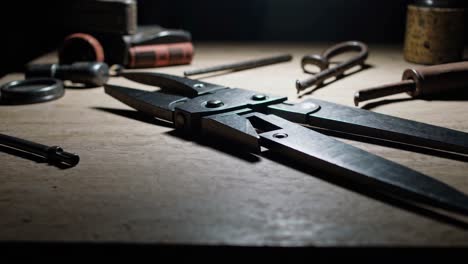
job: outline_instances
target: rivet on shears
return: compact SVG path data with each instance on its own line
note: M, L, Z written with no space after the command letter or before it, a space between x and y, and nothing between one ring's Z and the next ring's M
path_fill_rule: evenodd
M287 138L288 136L288 134L284 133L277 133L272 135L274 136L272 137L280 139Z
M267 99L267 96L263 94L256 94L252 96L251 99L255 101L262 101Z
M209 100L208 102L207 100L205 107L210 108L217 108L222 106L225 104L220 100Z

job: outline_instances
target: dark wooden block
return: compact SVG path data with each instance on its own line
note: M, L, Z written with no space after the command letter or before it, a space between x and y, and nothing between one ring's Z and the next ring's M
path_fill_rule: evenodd
M65 10L67 14L64 21L65 27L69 30L75 32L81 32L92 33L96 32L103 33L110 33L126 35L136 33L137 29L137 2L134 0L73 0Z

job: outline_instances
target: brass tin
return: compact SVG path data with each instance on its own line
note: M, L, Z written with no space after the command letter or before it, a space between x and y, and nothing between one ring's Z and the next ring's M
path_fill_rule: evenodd
M407 21L404 48L404 57L407 61L422 64L438 64L463 60L463 56L464 40L463 36L464 28L464 8L427 7L414 5L408 5L407 12Z

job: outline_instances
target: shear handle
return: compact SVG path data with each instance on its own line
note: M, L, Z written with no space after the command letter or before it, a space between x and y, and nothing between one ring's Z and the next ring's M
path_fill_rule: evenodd
M192 98L198 96L215 91L221 89L225 89L226 87L209 83L173 75L166 74L154 72L124 71L119 75L133 81L144 84L159 87L164 90L171 93L175 93Z

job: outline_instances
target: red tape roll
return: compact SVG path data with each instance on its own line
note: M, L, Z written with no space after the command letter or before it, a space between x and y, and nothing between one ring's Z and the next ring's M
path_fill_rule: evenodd
M104 62L105 58L104 54L104 50L100 42L96 38L91 35L83 33L75 33L66 37L61 48L59 56L60 62L67 64L75 62L79 60L91 61ZM83 56L86 58L81 58Z

